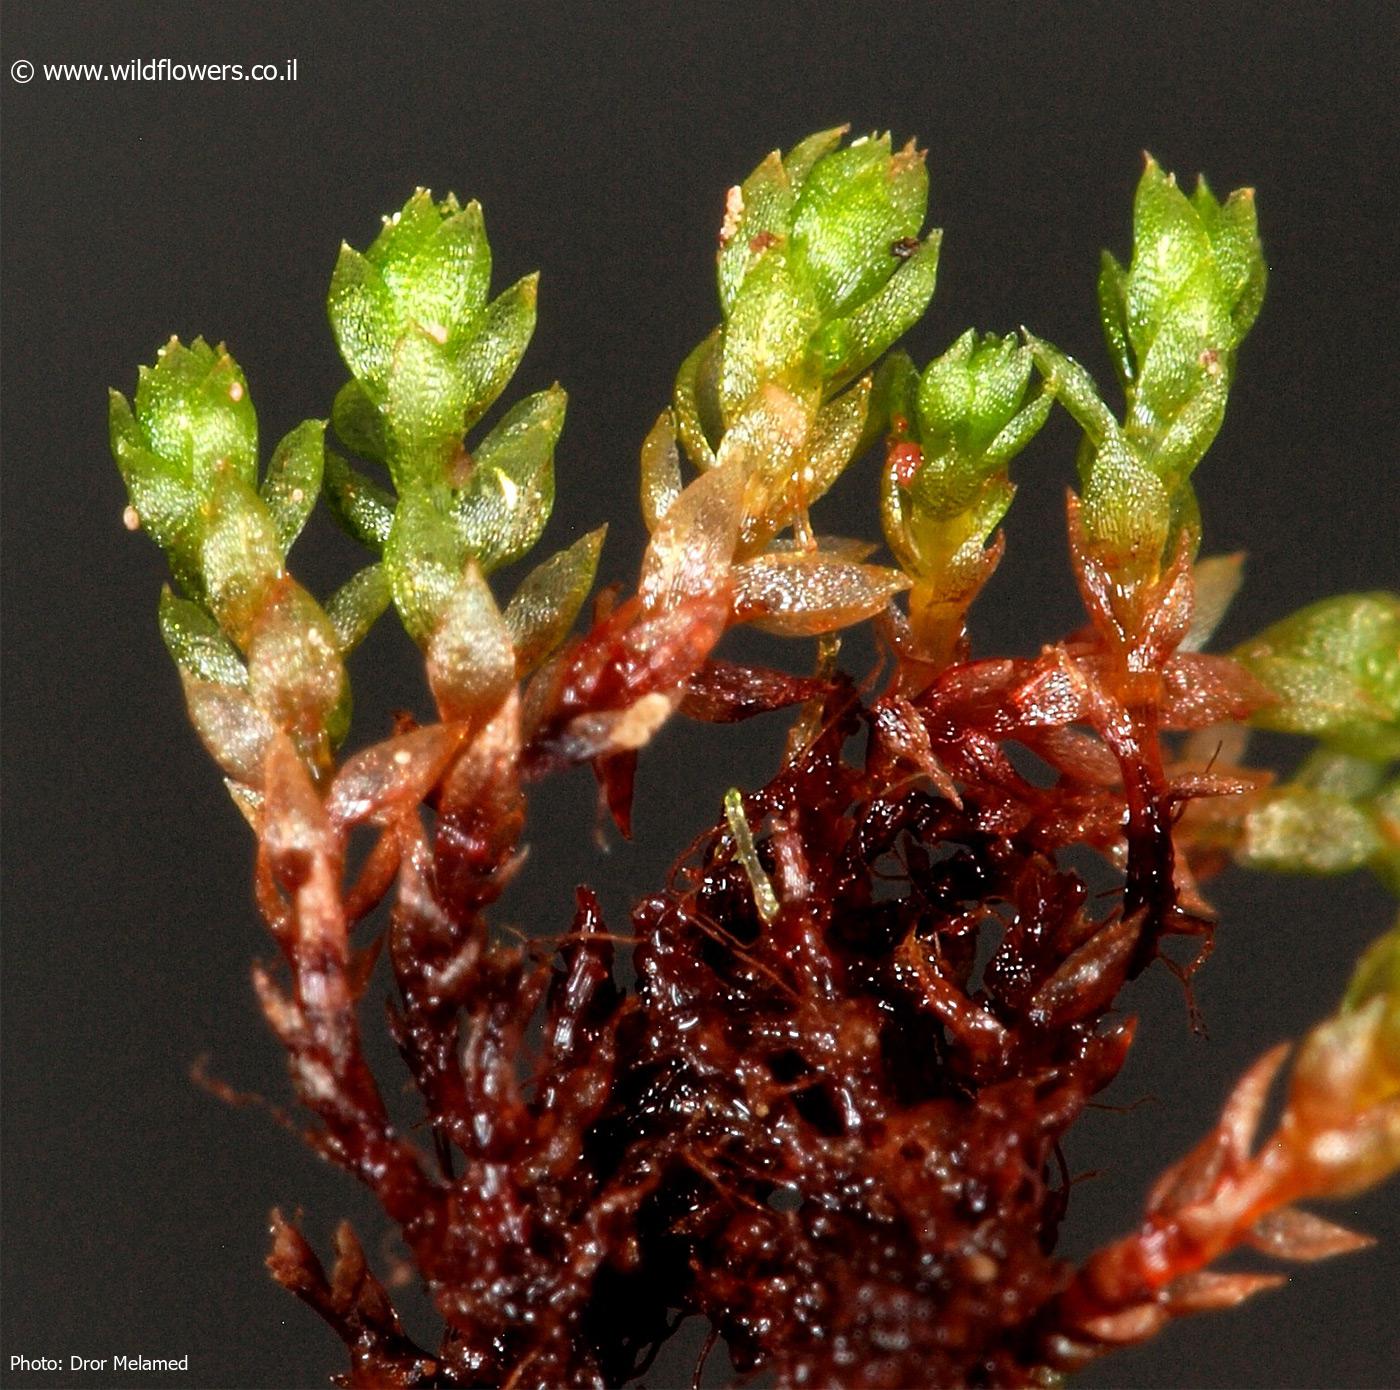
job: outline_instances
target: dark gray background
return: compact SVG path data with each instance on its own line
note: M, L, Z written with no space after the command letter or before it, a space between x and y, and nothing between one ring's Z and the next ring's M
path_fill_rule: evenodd
M771 148L838 121L916 134L929 149L934 223L946 229L939 294L909 344L922 362L966 328L1032 327L1107 374L1092 303L1098 247L1124 251L1142 147L1185 175L1206 169L1218 191L1255 183L1273 282L1221 438L1199 477L1209 550L1249 549L1249 583L1222 636L1233 642L1314 596L1395 581L1394 383L1397 11L1393 5L929 4L136 5L7 0L0 39L4 128L4 1314L0 1377L12 1385L110 1384L110 1377L10 1376L10 1355L191 1355L189 1383L241 1387L321 1384L344 1360L327 1332L261 1273L267 1209L302 1204L318 1241L349 1211L377 1252L380 1228L348 1180L322 1167L258 1111L225 1109L192 1086L186 1073L201 1052L232 1083L283 1097L281 1060L253 1007L246 967L264 947L247 887L250 840L184 721L176 679L155 632L159 555L121 528L122 489L106 451L104 388L124 388L170 332L226 339L248 373L267 447L302 416L324 415L340 377L322 302L339 239L363 246L416 183L482 199L496 251L497 285L542 266L541 326L511 396L561 378L573 395L548 546L610 519L605 578L632 574L643 536L635 502L636 453L681 357L718 316L710 268L724 190ZM1073 1166L1100 1174L1077 1189L1066 1245L1077 1253L1133 1223L1147 1181L1207 1128L1231 1080L1262 1048L1324 1014L1389 908L1370 881L1278 882L1232 873L1215 890L1225 923L1198 990L1211 1038L1190 1037L1178 988L1160 971L1131 991L1144 1038L1112 1097L1133 1111L1092 1113L1074 1138ZM1380 1248L1298 1273L1291 1286L1233 1314L1200 1318L1083 1376L1085 1386L1400 1384L1400 1215L1394 1188L1328 1211L1380 1236ZM541 799L532 825L533 863L508 915L541 931L560 928L577 878L600 884L614 924L732 784L764 779L782 731L772 722L751 730L668 729L643 767L637 846L596 852L588 778L566 779ZM1027 651L1077 622L1060 520L1074 431L1059 417L1024 458L1007 562L977 610L979 648ZM296 84L14 83L10 63L147 59L300 62ZM361 743L385 731L387 707L422 704L407 643L386 622L354 662ZM320 591L349 570L347 549L319 520L300 549L300 573ZM826 508L875 521L869 465ZM689 1363L676 1353L650 1383L688 1384Z

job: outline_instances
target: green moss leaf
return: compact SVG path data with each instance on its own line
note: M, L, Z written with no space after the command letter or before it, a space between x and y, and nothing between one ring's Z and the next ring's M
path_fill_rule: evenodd
M382 413L359 381L351 380L337 393L332 409L331 420L336 433L345 446L361 457L380 463L386 462L389 448L388 428Z
M401 497L384 549L384 566L395 604L408 632L421 645L425 645L440 623L447 604L456 589L468 557L463 539L433 496L414 491Z
M258 439L256 416L242 371L223 347L212 348L200 337L187 347L173 337L159 352L155 367L141 367L134 404L136 421L151 451L179 470L196 489L207 494L214 472L227 468L251 486L256 484Z
M348 655L365 637L392 600L388 578L383 565L375 564L361 570L332 594L326 604L326 614L334 631L338 648L342 655Z
M856 141L817 160L802 185L792 217L792 265L797 276L811 285L823 314L843 314L879 290L898 266L894 244L919 235L927 205L928 186L923 154L911 146L893 155L888 134Z
M478 567L470 562L443 603L438 624L426 645L429 680L443 719L485 719L499 706L514 686L516 665L511 634Z
M1375 760L1400 758L1400 597L1385 592L1337 596L1312 605L1271 627L1236 650L1235 657L1277 697L1277 703L1258 712L1253 721L1264 728L1314 735L1339 751Z
M213 618L199 604L177 597L167 586L162 589L159 610L159 620L162 637L181 674L203 682L241 687L247 684L247 668L233 645L224 635Z
M206 528L200 554L200 565L211 609L223 630L245 649L252 623L282 570L282 547L272 516L257 494L235 473L228 471L216 476L208 508Z
M273 454L260 494L272 517L284 556L300 533L314 506L321 487L325 452L324 445L325 421L308 420L293 429L279 444Z
M342 458L329 450L325 455L324 474L325 492L332 514L347 534L376 553L381 552L388 537L394 516L395 500L392 494L356 470Z
M538 290L538 273L525 277L500 295L487 309L480 332L465 353L461 364L466 428L480 419L499 396L515 371L528 346L535 327Z
M548 520L554 499L553 452L563 426L567 396L557 385L517 403L478 446L469 479L453 501L453 519L467 547L485 574L519 557L535 543Z
M514 645L517 676L525 676L537 668L564 640L591 590L607 527L600 527L530 571L505 610L504 619Z
M787 383L795 381L804 366L808 344L820 320L817 303L803 284L791 273L784 253L776 249L765 255L751 270L735 300L723 332L717 383L718 402L726 425L732 423L752 395L765 382Z
M333 273L328 300L328 311L333 334L342 357L352 374L376 401L384 399L388 371L399 335L400 322L389 287L374 264L347 244L343 244Z

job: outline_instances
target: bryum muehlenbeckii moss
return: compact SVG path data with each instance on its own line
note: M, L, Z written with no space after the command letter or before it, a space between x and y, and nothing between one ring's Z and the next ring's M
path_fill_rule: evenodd
M1098 306L1125 403L1117 419L1082 366L1039 337L965 334L921 371L894 346L928 308L938 267L923 151L834 129L769 156L727 196L717 259L720 323L686 359L641 452L641 501L650 536L634 596L607 595L572 639L597 568L601 526L535 566L499 604L500 572L533 550L551 513L566 398L558 386L500 405L534 330L537 277L491 296L491 258L480 207L418 190L363 253L343 247L331 281L330 324L350 375L326 421L303 422L261 464L256 415L245 377L225 349L171 341L111 410L111 444L129 494L126 520L164 548L174 577L158 615L195 723L258 838L257 901L280 949L286 983L261 966L254 980L322 1152L366 1182L397 1226L445 1325L431 1353L409 1339L347 1226L329 1278L301 1235L276 1215L270 1269L345 1337L357 1385L605 1384L640 1375L681 1312L706 1317L740 1369L786 1384L1037 1384L1186 1313L1234 1303L1274 1281L1205 1267L1237 1245L1305 1260L1356 1248L1359 1238L1292 1204L1376 1183L1400 1164L1400 926L1368 951L1338 1012L1303 1039L1274 1137L1252 1142L1279 1050L1242 1080L1216 1130L1157 1184L1144 1226L1072 1269L1052 1252L1068 1189L1052 1168L1062 1133L1127 1056L1133 1022L1109 1016L1119 989L1174 937L1210 935L1199 882L1227 854L1252 867L1327 872L1368 865L1400 893L1400 599L1380 593L1323 600L1223 657L1200 650L1240 577L1235 559L1194 560L1202 532L1190 478L1221 426L1239 347L1259 310L1265 276L1251 193L1187 195L1150 159L1136 194L1130 264L1102 259ZM638 753L673 712L721 722L794 705L800 710L780 772L757 791L730 790L717 823L633 917L633 984L620 982L596 898L581 888L572 931L547 947L499 939L487 911L521 863L526 782L568 763L591 763L625 829ZM967 611L1000 558L1013 464L1059 400L1083 428L1070 546L1091 626L1031 658L968 661ZM336 761L351 714L346 657L391 604L421 650L440 718ZM421 1095L432 1152L394 1126L361 1046L359 1011L378 949L351 936L390 893L391 1032ZM810 514L847 467L883 436L881 499L891 565L865 539L818 533ZM369 561L322 604L290 576L287 556L320 496ZM1220 752L1246 719L1318 742L1293 780L1275 787ZM742 623L821 642L809 678L715 658L723 633ZM836 668L835 632L874 618L884 662L859 688ZM1055 853L1074 844L1124 869L1119 892L1095 900ZM1039 755L1055 780L1032 786L1006 754L1013 742ZM378 838L352 879L346 872L348 836L362 828ZM997 931L986 969L973 974L980 932Z

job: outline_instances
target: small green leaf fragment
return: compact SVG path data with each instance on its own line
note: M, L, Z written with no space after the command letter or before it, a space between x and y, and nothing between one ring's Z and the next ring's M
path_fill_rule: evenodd
M743 805L742 796L736 787L725 793L724 804L726 820L735 846L735 856L749 880L757 912L764 924L770 924L776 920L782 908L768 876L762 867Z
M1342 1011L1348 1013L1363 1008L1377 998L1385 999L1392 1010L1400 1012L1400 924L1370 944L1358 963L1342 1002Z

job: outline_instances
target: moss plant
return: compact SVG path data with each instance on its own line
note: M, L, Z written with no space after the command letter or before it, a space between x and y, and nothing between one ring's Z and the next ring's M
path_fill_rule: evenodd
M1140 1227L1073 1267L1054 1252L1070 1193L1058 1152L1062 1135L1126 1059L1135 1024L1113 1008L1123 983L1159 962L1188 978L1207 955L1215 922L1201 883L1230 858L1262 870L1332 872L1367 866L1400 891L1400 599L1380 593L1324 599L1226 655L1203 650L1240 577L1235 559L1197 558L1203 529L1190 479L1216 434L1266 280L1251 191L1186 193L1149 159L1137 192L1128 264L1104 254L1097 299L1123 402L1116 412L1081 365L1040 337L965 334L922 369L893 348L933 296L940 234L927 231L924 152L832 129L770 156L727 196L718 252L719 323L688 356L641 448L641 504L651 534L634 591L589 598L604 531L584 535L504 594L492 574L534 547L550 511L566 397L558 386L499 407L536 322L535 276L493 295L482 210L418 190L363 253L343 246L330 284L330 324L350 376L325 420L307 420L263 457L250 387L226 348L171 341L111 410L111 444L130 496L127 520L166 550L173 577L158 613L196 727L257 839L256 898L281 958L254 980L320 1152L368 1185L398 1230L442 1323L435 1346L413 1343L347 1225L328 1272L293 1225L274 1214L269 1269L345 1339L352 1386L606 1386L637 1377L683 1316L699 1315L738 1367L785 1386L1038 1385L1189 1313L1232 1305L1276 1279L1212 1266L1237 1246L1303 1261L1355 1249L1364 1239L1295 1204L1374 1185L1400 1166L1400 927L1376 941L1344 998L1293 1051L1277 1126L1255 1137L1266 1097L1289 1049L1272 1050L1238 1083L1213 1131L1156 1183ZM516 870L530 789L559 768L590 763L624 832L638 754L672 716L726 722L785 707L794 713L786 754L767 781L734 787L705 833L632 913L628 985L593 894L580 888L569 933L520 945L491 932L491 905ZM1083 429L1067 523L1086 625L1033 658L972 659L968 614L1001 556L1016 457L1058 403ZM347 755L350 652L390 606L421 650L438 719ZM422 1140L395 1127L361 1045L362 1005L380 951L393 976L389 1029L422 1101ZM321 598L293 578L287 554L320 498L367 553L364 568ZM870 538L826 534L812 513L839 474L878 443L886 562ZM721 660L723 635L745 623L798 640L797 674ZM1280 784L1242 762L1250 722L1313 741L1295 777ZM1117 892L1093 897L1056 854L1073 845L1094 849L1120 876ZM837 633L873 622L880 655L875 671L841 671ZM1007 756L1012 741L1040 755L1054 779L1032 785ZM374 848L348 873L347 838L368 828Z

